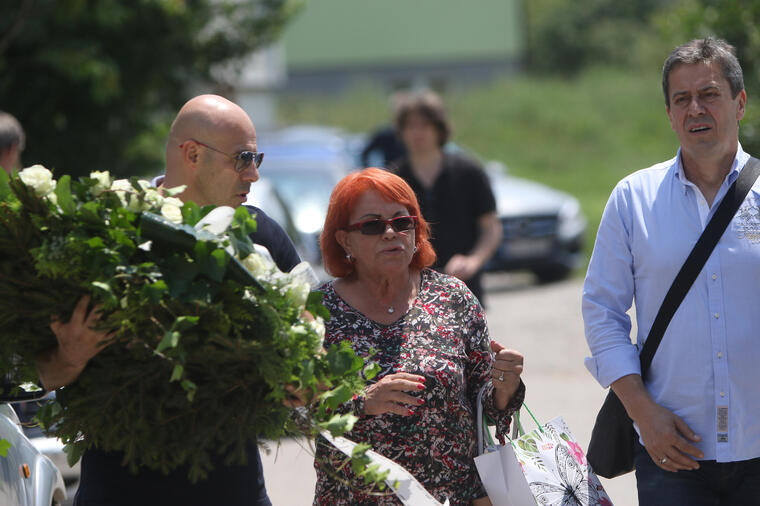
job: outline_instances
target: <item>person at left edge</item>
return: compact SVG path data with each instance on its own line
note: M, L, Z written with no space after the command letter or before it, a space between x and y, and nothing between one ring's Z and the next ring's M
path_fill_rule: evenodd
M203 95L191 99L182 107L172 125L166 148L166 175L157 181L159 187L188 186L179 198L202 205L210 204L236 207L244 203L251 184L259 179L258 165L260 161L255 128L250 118L239 106L220 96ZM143 469L134 476L122 464L122 453L105 452L95 448L87 450L82 457L82 475L75 501L75 506L180 505L271 506L264 483L261 461L256 442L247 443L248 462L243 465L224 466L224 456L216 456L208 479L192 484L187 479L187 469L181 467L167 475ZM79 303L68 323L55 322L51 325L58 339L58 346L37 359L40 378L45 388L51 390L74 382L92 357L99 351L98 344L105 336L90 329L97 318L96 311L86 311L89 298L85 297ZM258 223L257 231L251 236L253 241L267 248L280 269L288 271L299 262L297 252L285 232L260 209L250 208Z
M20 153L24 150L25 136L23 129L17 119L12 115L6 112L0 111L0 167L10 174L14 170L20 170Z

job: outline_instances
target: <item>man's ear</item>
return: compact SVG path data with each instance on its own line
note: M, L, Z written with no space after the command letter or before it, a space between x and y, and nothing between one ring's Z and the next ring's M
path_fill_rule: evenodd
M188 140L183 143L181 147L183 160L186 166L190 166L194 168L198 163L200 155L200 151L197 144L191 140Z

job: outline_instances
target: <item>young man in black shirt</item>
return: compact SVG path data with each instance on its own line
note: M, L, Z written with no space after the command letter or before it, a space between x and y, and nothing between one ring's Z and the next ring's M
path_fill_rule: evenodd
M443 105L438 96L431 92L409 94L397 107L395 118L396 126L407 149L408 156L391 169L406 181L415 192L423 215L432 228L431 240L437 256L434 268L463 280L480 302L484 303L481 282L482 267L499 245L502 235L501 224L496 214L496 203L486 174L477 162L462 155L443 152L443 147L448 140L451 130Z

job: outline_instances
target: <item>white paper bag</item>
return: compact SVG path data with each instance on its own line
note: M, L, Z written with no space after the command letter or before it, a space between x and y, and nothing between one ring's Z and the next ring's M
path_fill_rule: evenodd
M530 432L510 441L507 445L487 445L485 440L490 434L482 419L482 389L478 399L478 447L480 455L474 460L484 486L494 506L550 506L612 506L612 502L588 464L585 455L562 418L558 417Z

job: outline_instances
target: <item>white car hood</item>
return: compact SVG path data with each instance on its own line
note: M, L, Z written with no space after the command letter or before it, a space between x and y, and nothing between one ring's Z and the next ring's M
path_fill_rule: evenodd
M491 182L497 206L497 212L500 217L557 214L567 201L573 199L569 195L535 182L511 176L498 174L500 175L491 175Z

